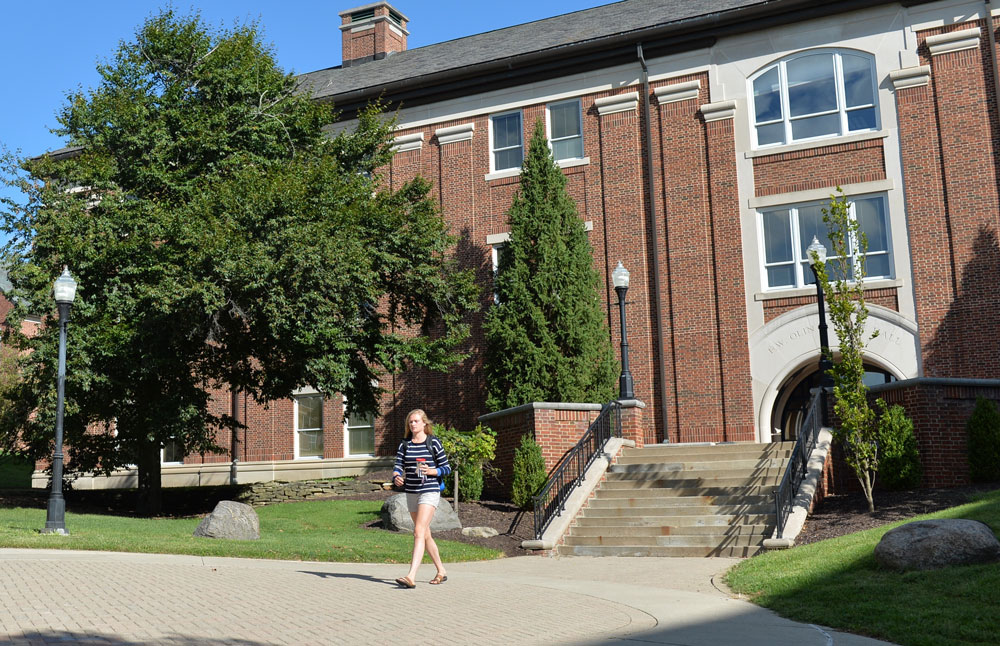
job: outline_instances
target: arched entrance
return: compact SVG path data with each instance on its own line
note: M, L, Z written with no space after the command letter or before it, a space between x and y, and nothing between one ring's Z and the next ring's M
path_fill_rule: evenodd
M792 373L786 381L779 389L772 412L771 423L772 432L771 441L795 441L808 410L811 397L811 391L820 386L821 376L816 364L804 367ZM896 381L896 377L890 372L870 363L865 363L865 373L864 382L869 386Z

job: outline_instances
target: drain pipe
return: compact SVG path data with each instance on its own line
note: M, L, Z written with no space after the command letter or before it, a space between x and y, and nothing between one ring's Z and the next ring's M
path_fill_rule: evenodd
M985 0L984 4L985 12L984 26L986 30L987 36L992 74L994 78L994 105L998 111L997 119L1000 121L1000 73L996 51L996 43L994 31L994 25L992 17L991 0Z
M650 229L652 233L653 290L657 349L659 359L658 363L658 373L660 384L660 408L663 433L663 443L669 443L667 389L663 331L662 307L660 293L659 252L657 236L657 214L655 197L654 166L652 143L651 114L649 95L648 69L643 53L642 43L637 43L637 56L642 69L642 99L639 104L643 106L645 115L646 163L648 213ZM666 244L667 235L666 209L664 207L664 243Z

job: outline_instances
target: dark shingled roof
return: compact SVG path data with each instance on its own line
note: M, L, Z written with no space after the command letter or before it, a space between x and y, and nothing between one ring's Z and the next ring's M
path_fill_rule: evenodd
M385 59L348 67L335 67L300 75L302 87L320 99L371 88L376 89L398 81L435 74L534 53L551 52L567 46L605 39L736 10L756 5L777 4L776 0L625 0L616 3L391 54Z

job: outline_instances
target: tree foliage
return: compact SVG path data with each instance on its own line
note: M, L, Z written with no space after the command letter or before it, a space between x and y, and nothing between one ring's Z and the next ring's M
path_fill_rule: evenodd
M968 453L970 476L973 482L1000 482L1000 413L994 400L978 397L974 409L966 425L968 434Z
M12 237L5 251L18 302L13 325L35 308L45 317L40 334L30 339L14 334L14 343L26 350L23 381L13 395L13 408L0 420L9 446L20 442L32 456L48 456L54 408L57 330L50 310L52 281L67 264L80 284L69 330L66 427L71 469L108 471L130 463L140 466L140 484L154 509L159 488L159 451L169 439L181 443L186 453L216 452L215 430L233 427L236 421L210 407L210 389L231 386L262 402L284 397L303 384L346 396L351 412L374 412L379 392L375 375L412 364L441 370L459 358L456 348L469 332L461 317L476 301L471 274L457 271L446 251L453 243L423 181L416 180L395 191L386 190L377 171L389 161L392 122L379 117L378 105L360 114L355 128L331 138L323 131L336 117L331 108L298 91L295 77L280 70L254 23L216 32L196 16L179 16L169 9L151 18L99 68L100 82L94 89L73 91L58 116L58 133L82 152L64 160L5 158L6 179L28 195L24 203L5 202L5 228Z
M863 382L865 370L863 360L865 347L869 339L877 336L877 331L868 336L864 328L869 314L864 298L865 259L868 241L857 220L850 217L849 202L840 188L823 212L823 220L828 228L828 240L832 247L829 261L820 264L814 255L811 260L817 268L818 278L826 299L828 313L839 340L839 357L830 371L834 383L835 411L840 423L834 430L834 437L843 447L846 461L855 473L865 494L870 511L874 512L873 489L879 466L879 441L876 416L867 400L868 386Z
M479 500L483 489L485 472L495 473L496 469L489 463L495 458L496 442L496 432L479 423L472 431L463 431L436 425L434 432L440 439L453 470L453 481L446 484L446 493L454 496L456 509L460 500Z
M485 323L486 345L485 373L488 409L495 410L516 406L533 401L576 402L605 402L614 398L617 367L610 341L591 247L574 202L566 191L566 178L553 160L544 135L544 126L538 121L521 172L520 188L508 213L510 236L500 255L495 285L498 302L488 311Z
M883 487L892 490L906 490L918 488L922 481L922 469L913 422L906 416L904 408L898 404L889 406L880 398L875 401L880 410L878 418L880 455L879 464L879 474Z
M520 446L516 449L513 462L512 485L512 500L516 506L522 509L532 508L533 498L547 482L548 475L541 447L528 433L522 436Z

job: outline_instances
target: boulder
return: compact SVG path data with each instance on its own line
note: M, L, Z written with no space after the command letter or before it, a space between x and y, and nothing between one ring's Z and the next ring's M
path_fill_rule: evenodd
M1000 542L988 526L982 522L964 519L934 519L907 523L886 533L874 550L875 559L882 566L898 570L927 570L950 566L992 562L1000 559Z
M386 499L381 509L383 528L393 531L413 531L413 522L408 511L406 501L406 494L401 493L393 495ZM433 517L430 527L432 532L449 530L462 528L461 522L449 502L442 497Z
M258 515L250 505L233 501L219 501L212 513L205 517L193 533L194 537L220 538L238 540L255 540L260 538Z
M499 533L497 530L491 527L467 527L462 530L463 536L482 538L490 538L498 535Z

